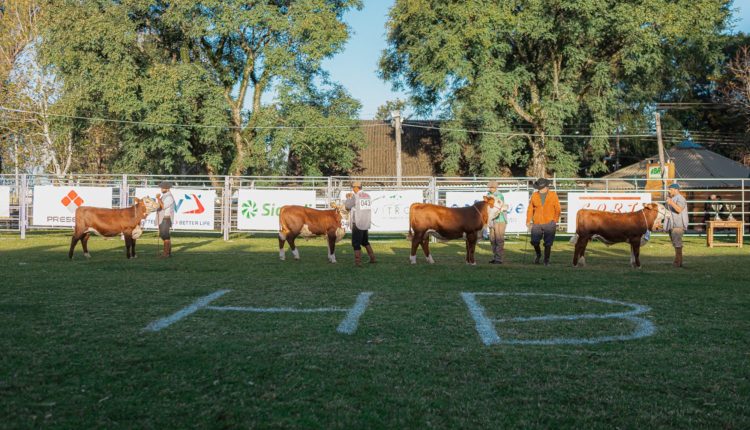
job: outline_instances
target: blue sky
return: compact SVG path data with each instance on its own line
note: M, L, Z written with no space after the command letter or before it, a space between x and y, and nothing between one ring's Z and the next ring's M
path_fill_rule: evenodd
M405 94L392 91L391 85L380 80L377 76L378 61L382 52L386 46L386 31L385 26L389 9L394 4L394 0L365 0L363 9L359 11L352 11L345 16L345 20L351 28L353 33L344 50L331 59L324 62L324 68L329 71L331 79L344 85L352 96L362 102L361 118L369 119L373 117L378 107L387 101L397 98L406 98ZM750 33L750 0L734 0L734 8L738 10L735 15L737 20L734 30Z

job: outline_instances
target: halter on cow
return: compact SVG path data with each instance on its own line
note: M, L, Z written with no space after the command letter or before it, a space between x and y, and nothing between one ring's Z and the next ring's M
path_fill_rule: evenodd
M642 210L630 213L616 213L593 210L580 210L577 215L576 222L576 233L570 242L575 244L573 266L585 266L585 253L588 242L596 238L608 245L627 241L631 246L631 265L635 268L640 268L641 264L639 259L640 247L645 244L644 235L649 231L662 230L667 212L663 205L654 203L647 203Z
M417 248L421 245L428 263L435 263L429 249L429 237L433 236L441 240L449 240L465 238L467 254L466 263L472 265L476 264L474 257L475 247L482 230L487 225L489 220L496 218L502 208L502 202L496 201L493 197L485 196L482 201L475 202L472 206L460 208L451 208L430 204L415 203L411 205L409 214L410 222L410 237L412 244L410 258L411 264L416 264L416 256Z
M121 209L112 209L89 207L83 206L76 209L74 231L69 252L69 258L72 259L77 242L81 241L85 257L90 258L87 243L92 232L105 237L114 237L123 233L125 240L127 258L136 258L135 245L136 241L142 233L140 222L147 217L149 213L156 211L159 207L158 202L146 196L143 200L135 198L133 206Z
M335 249L335 244L343 239L346 230L341 226L341 220L347 216L347 212L343 205L331 203L332 209L321 210L294 205L283 206L279 213L279 260L285 260L285 254L284 243L288 242L293 255L296 260L300 259L299 252L295 244L295 239L299 236L308 238L325 235L328 241L328 261L336 264Z

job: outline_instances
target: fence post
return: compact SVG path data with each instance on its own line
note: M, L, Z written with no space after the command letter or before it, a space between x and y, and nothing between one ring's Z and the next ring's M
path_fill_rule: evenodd
M327 198L328 203L329 203L334 200L333 194L332 181L332 177L328 176L327 179L326 200Z
M223 217L222 228L224 242L229 240L229 234L231 226L231 177L226 176L224 182L224 186L222 202Z
M124 208L128 207L129 197L129 188L128 183L127 174L123 174L122 176L120 194L120 208Z
M22 174L20 178L20 184L17 184L17 189L19 204L19 226L21 240L26 238L26 232L27 222L26 224L27 214L26 202L27 192L27 174Z
M746 213L745 200L745 183L746 185L745 179L742 179L741 185L742 195L742 227L741 232L744 238L745 224L745 217Z

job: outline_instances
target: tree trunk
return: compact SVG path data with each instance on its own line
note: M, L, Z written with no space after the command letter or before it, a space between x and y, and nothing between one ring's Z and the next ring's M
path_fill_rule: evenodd
M530 144L532 151L531 158L527 170L527 176L539 178L547 176L547 162L548 162L545 145L545 140L544 131L535 130L535 136L531 137Z
M238 105L232 108L232 127L233 125L232 133L236 151L234 163L233 162L232 174L236 176L242 176L245 172L245 147L242 132L241 101L238 101Z

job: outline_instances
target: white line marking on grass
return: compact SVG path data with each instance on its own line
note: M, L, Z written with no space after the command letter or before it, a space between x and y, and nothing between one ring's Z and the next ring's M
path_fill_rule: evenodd
M232 290L220 290L197 300L190 305L167 317L155 321L151 323L145 328L142 330L156 332L165 328L199 310L207 307L209 303L219 298Z
M476 329L482 341L486 345L502 344L515 345L570 345L595 344L604 342L632 340L650 336L654 334L656 330L655 326L650 320L635 316L650 311L649 307L641 305L614 300L585 296L578 296L558 294L528 293L479 293L460 293L466 303L470 313L476 324ZM491 319L486 316L485 310L475 298L479 296L512 296L535 297L550 297L590 301L630 307L630 311L600 314L546 315L531 317L520 317ZM622 319L635 323L635 328L630 334L589 338L556 338L533 340L521 340L501 339L497 334L495 323L520 322L542 322L583 320L586 319Z
M367 308L369 304L369 300L373 293L371 292L361 292L358 296L353 307L349 311L336 330L340 333L352 335L355 331L356 332L360 318Z
M313 308L307 309L284 307L267 308L247 307L223 306L222 307L216 306L209 306L205 308L207 309L221 311L234 311L256 313L310 313L333 312L345 312L349 309L335 308Z

